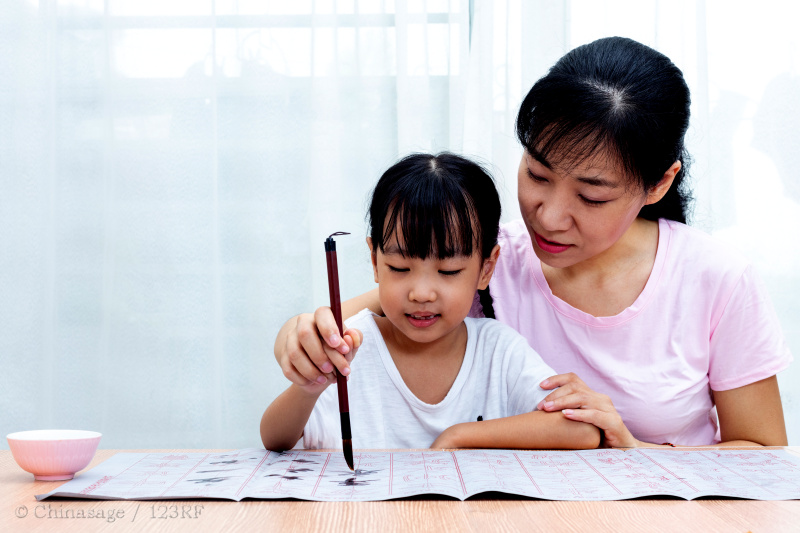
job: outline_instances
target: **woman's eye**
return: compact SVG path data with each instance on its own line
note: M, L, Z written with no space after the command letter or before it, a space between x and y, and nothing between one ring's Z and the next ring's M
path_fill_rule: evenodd
M458 270L439 270L439 273L446 276L454 276L458 274L463 270L460 269Z
M395 272L407 272L410 270L407 268L400 268L389 265L387 265L390 271Z
M527 171L529 178L530 178L535 181L540 183L544 183L547 182L547 179L537 175L533 174L529 168Z
M592 200L588 198L581 196L580 195L581 200L588 205L593 206L598 206L604 204L608 202L608 200L604 201Z

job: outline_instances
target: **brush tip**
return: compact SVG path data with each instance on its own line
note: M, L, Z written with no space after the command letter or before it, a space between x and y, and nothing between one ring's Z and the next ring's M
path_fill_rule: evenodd
M346 462L351 471L354 471L354 463L352 445L352 439L343 439L343 451Z

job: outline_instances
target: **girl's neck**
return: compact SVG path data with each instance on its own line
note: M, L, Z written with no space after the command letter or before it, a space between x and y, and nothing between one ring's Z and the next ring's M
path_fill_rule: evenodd
M446 335L434 341L425 343L416 342L406 336L385 317L376 317L376 322L393 361L405 384L414 395L422 401L429 404L437 404L445 398L459 374L465 355L468 337L466 324L462 322L461 325Z

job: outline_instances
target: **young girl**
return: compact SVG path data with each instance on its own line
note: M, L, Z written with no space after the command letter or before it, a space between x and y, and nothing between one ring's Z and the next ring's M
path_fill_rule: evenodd
M568 420L562 413L537 412L536 405L549 393L538 384L554 373L514 330L495 320L467 318L476 292L487 289L499 252L497 239L501 204L492 180L481 167L459 156L443 153L435 156L423 154L409 155L384 173L374 191L369 213L370 233L368 241L383 317L365 309L347 321L348 332L359 352L348 381L350 411L354 446L367 449L418 448L595 448L600 442L600 433L593 425ZM293 384L266 409L261 422L261 438L266 449L279 450L294 447L301 437L304 448L341 448L337 393L331 375L314 383Z

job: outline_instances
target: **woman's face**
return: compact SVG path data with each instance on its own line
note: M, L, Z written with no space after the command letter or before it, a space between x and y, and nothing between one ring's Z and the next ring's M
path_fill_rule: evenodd
M596 257L610 249L628 230L648 198L641 186L632 183L614 164L613 159L604 154L592 157L577 165L565 166L553 161L546 165L526 150L523 155L518 174L518 197L521 213L533 242L534 251L542 262L554 268L569 267Z

